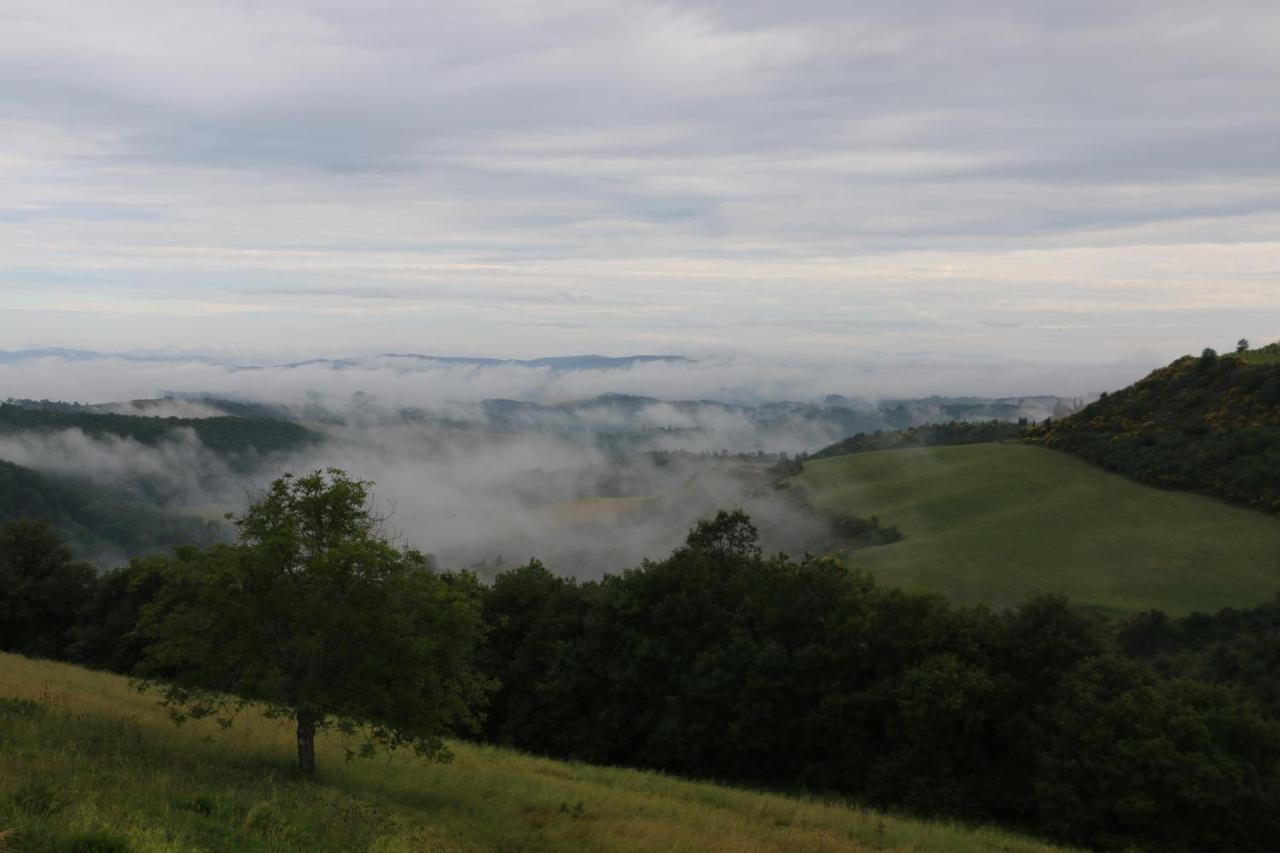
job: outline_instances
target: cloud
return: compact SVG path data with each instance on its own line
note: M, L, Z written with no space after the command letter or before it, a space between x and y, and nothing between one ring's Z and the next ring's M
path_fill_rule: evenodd
M713 357L691 362L641 362L624 369L565 370L501 363L485 366L364 357L339 370L328 363L244 369L255 362L245 353L231 354L238 367L171 353L143 361L106 356L72 360L57 356L0 361L0 386L7 397L61 400L97 404L152 398L169 394L207 394L290 406L300 413L316 402L346 410L354 400L386 413L405 407L439 409L497 398L552 404L614 393L653 397L661 401L708 400L748 404L784 400L812 402L832 394L871 400L945 395L1002 397L1050 394L1070 396L1115 389L1135 380L1159 364L1152 354L1134 360L1060 363L972 356L961 358L923 353L904 356L872 355L839 360L779 359L745 355ZM681 426L670 410L654 409L655 426Z
M1052 361L1083 352L1120 360L1149 347L1167 357L1221 339L1280 334L1275 287L1280 259L1280 113L1266 107L1280 97L1280 11L1270 2L998 3L535 3L283 2L246 6L209 0L42 3L6 3L0 52L0 341L109 347L168 344L413 349L519 356L584 351L672 350L975 353L1037 359L1050 329ZM1070 323L1025 306L1051 303Z

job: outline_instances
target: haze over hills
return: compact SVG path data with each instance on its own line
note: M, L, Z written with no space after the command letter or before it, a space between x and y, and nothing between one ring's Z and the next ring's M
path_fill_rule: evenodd
M0 406L0 457L23 470L24 489L47 480L50 505L65 507L68 484L115 498L95 501L97 507L151 505L205 522L237 507L275 472L338 465L375 480L402 533L452 566L499 566L537 555L562 573L593 577L670 547L697 517L723 506L749 506L758 517L766 546L795 552L867 545L857 538L842 544L826 519L807 522L765 471L785 455L835 456L855 451L1021 438L1029 424L1031 439L1057 447L1072 435L1103 435L1103 447L1115 448L1096 412L1121 409L1146 426L1138 447L1174 447L1177 440L1244 442L1254 456L1233 456L1256 478L1272 452L1266 410L1274 379L1263 349L1258 356L1224 355L1208 368L1187 358L1072 415L1085 401L1047 395L1008 398L946 397L864 399L831 393L813 401L728 402L609 392L560 402L498 397L458 401L407 398L405 386L335 393L323 384L325 377L353 374L360 380L382 377L385 366L368 374L352 360L235 372L255 379L303 372L310 390L266 397L270 385L243 385L235 398L189 389L147 399L85 404L22 400ZM824 511L881 521L900 530L905 540L859 557L866 565L934 566L950 552L952 540L910 521L895 497L873 498L874 491L858 500L814 498ZM950 591L1008 604L1024 591L1055 589L1124 607L1163 602L1174 610L1195 606L1195 594L1163 599L1168 582L1157 584L1148 598L1029 577ZM987 504L972 490L982 479L1017 480L1015 457L1000 455L981 478L943 476L935 483L917 482L922 495L940 489L972 510ZM1253 561L1251 538L1222 534L1223 553L1196 547L1179 554L1200 554L1183 568L1198 576L1215 559L1229 569ZM107 561L121 555L80 519L103 516L58 510L79 543L95 542ZM1031 569L1043 552L1016 557L971 554L975 570ZM624 367L582 356L581 368L541 370L621 375L658 357L637 356ZM408 363L446 361L449 369L498 370L512 362L403 356ZM1166 528L1213 536L1212 508ZM1247 584L1204 602L1240 602L1256 588ZM1105 514L1110 489L1104 487L1081 506ZM1053 497L1027 503L1030 518L1047 518ZM868 461L839 463L853 484ZM979 524L966 531L979 541L1002 542ZM1163 550L1134 547L1146 562L1160 563ZM1178 452L1178 466L1198 465L1196 453ZM1050 522L1047 531L1069 536L1072 525ZM112 356L83 352L67 356L87 362ZM1153 421L1134 408L1173 413ZM689 359L662 357L661 364L695 364ZM1088 529L1090 513L1069 512ZM1225 421L1215 400L1230 401ZM161 530L187 530L175 521ZM1146 499L1128 495L1126 507ZM990 518L1006 518L992 505ZM913 568L902 577L925 577Z
M44 482L45 503L62 507L68 492L103 495L94 504L117 514L141 504L214 522L277 473L338 465L374 480L403 533L450 565L499 564L536 555L567 574L596 575L672 546L696 518L725 505L749 506L758 517L767 545L795 552L839 545L822 519L810 520L770 490L764 469L781 455L812 450L847 434L949 420L1040 417L1067 404L1058 398L885 400L877 402L831 397L820 403L727 404L714 401L672 401L614 393L556 405L504 399L431 406L398 406L361 393L345 399L311 394L287 403L232 400L194 393L152 399L90 405L27 400L0 404L0 458L23 468L25 490ZM96 514L60 510L55 514L87 556L110 563L140 541ZM19 513L22 499L9 493L7 514ZM175 521L160 530L188 530Z
M623 369L645 363L688 364L694 360L678 355L636 355L613 357L592 354L520 359L429 355L414 353L384 353L358 358L319 358L279 363L256 363L252 360L207 356L178 351L160 352L106 352L50 347L0 351L0 364L15 364L46 359L81 362L112 359L131 362L180 364L190 362L221 366L236 370L269 369L292 369L311 366L324 366L340 369L381 361L393 363L399 361L429 364L488 367L507 366L550 369L558 371Z
M1182 0L981 2L340 0L3 0L0 35L0 853L315 853L439 853L1044 849L1038 841L950 825L1001 827L1100 852L1275 853L1280 832L1280 341L1280 305L1280 0ZM456 743L456 767L426 770Z
M1041 395L1091 399L1100 391L1118 388L1149 371L1158 360L1151 356L1126 362L1062 365L982 356L952 357L923 351L905 355L862 351L837 358L797 355L778 359L765 353L583 355L495 358L485 355L425 354L402 350L358 354L164 349L107 351L44 348L6 351L0 355L0 396L100 403L191 393L268 402L295 402L313 395L343 398L360 393L403 406L501 399L556 404L614 393L670 400L711 400L748 405L780 401L815 402L910 400L940 395L952 398L1028 398Z
M223 578L231 555L257 553L221 517L262 506L264 484L283 473L336 467L377 482L372 509L390 541L429 551L421 577L470 600L487 638L472 658L495 686L476 737L551 756L765 784L816 785L922 813L1018 820L1056 838L1093 844L1196 838L1190 849L1266 849L1275 801L1264 775L1277 763L1265 734L1280 691L1271 667L1276 607L1264 603L1280 586L1280 521L1269 513L1127 479L1198 488L1271 459L1276 447L1271 350L1183 359L1093 403L1048 395L1004 397L947 396L741 401L602 391L563 399L541 387L531 394L447 398L434 386L365 383L419 371L345 363L238 370L201 363L198 382L162 395L87 403L21 398L0 405L0 535L67 543L103 573L58 557L84 581L81 603L23 649L130 673L146 657L137 627L157 612L204 617L165 602L206 566ZM1078 808L1097 775L1118 767L1126 791L1138 784L1158 810L1125 810L1123 822ZM624 378L647 369L696 369L697 362L573 370L433 362L425 371L529 378L533 373ZM1147 450L1110 456L1142 467L1113 473L1091 464L1090 449L1124 444ZM1195 815L1208 779L1226 779L1211 821ZM1120 720L1090 752L1076 727ZM1079 457L1036 442L1083 435ZM89 358L60 365L142 365L144 372L158 363ZM1191 719L1193 736L1148 738ZM19 519L34 513L57 527L52 535ZM1160 481L1166 468L1205 477ZM222 791L228 809L259 809ZM1184 763L1190 776L1160 771L1170 760ZM26 831L58 830L21 816ZM276 577L275 553L256 565ZM210 377L245 383L209 389Z

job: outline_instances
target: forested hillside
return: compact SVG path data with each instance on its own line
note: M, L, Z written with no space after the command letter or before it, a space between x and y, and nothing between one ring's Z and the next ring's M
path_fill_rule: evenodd
M0 403L0 435L27 432L51 432L76 428L93 437L114 436L153 446L175 438L178 430L192 430L204 446L233 460L253 454L270 454L300 449L315 440L315 434L295 423L260 417L165 418L88 412L64 408L27 406L14 403Z
M86 483L64 481L0 459L0 523L17 518L44 519L64 533L78 554L111 558L140 554L187 542L201 542L208 538L207 523L198 520L160 511L140 502Z
M942 446L984 443L1017 439L1022 438L1027 429L1026 420L1022 419L1019 423L996 420L972 422L958 421L936 424L928 424L890 432L857 433L811 454L808 458L819 459L854 453L915 447Z
M1143 660L1165 675L1180 676L1242 689L1273 719L1280 719L1280 598L1280 594L1270 600L1251 608L1226 608L1212 614L1198 612L1176 619L1158 609L1131 616L1124 624L1119 635L1121 646L1129 657Z
M1196 491L1280 513L1280 348L1274 343L1262 349L1222 355L1207 350L1199 357L1185 356L1127 388L1103 397L1072 416L1036 426L1028 438L1037 443L1072 453L1110 470L1152 485Z

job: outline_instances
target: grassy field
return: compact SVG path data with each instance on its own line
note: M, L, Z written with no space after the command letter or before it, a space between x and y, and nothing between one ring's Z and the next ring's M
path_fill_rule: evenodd
M852 807L677 780L656 774L557 762L458 743L453 764L429 766L407 756L345 762L338 744L319 743L319 781L302 781L293 771L291 730L286 723L250 716L224 732L213 723L175 727L149 696L129 692L125 679L64 665L0 654L0 851L42 850L87 853L196 850L295 851L807 851L1040 851L1052 848L1011 834L894 818ZM129 846L109 847L111 837Z
M850 561L873 572L883 583L941 591L959 602L1009 606L1036 592L1061 592L1077 602L1121 611L1156 607L1175 613L1257 604L1280 592L1280 520L1205 497L1150 488L1105 472L1064 453L1018 444L976 445L868 452L814 461L793 481L808 489L816 506L863 516L878 515L883 523L898 525L906 537L899 542L857 552Z

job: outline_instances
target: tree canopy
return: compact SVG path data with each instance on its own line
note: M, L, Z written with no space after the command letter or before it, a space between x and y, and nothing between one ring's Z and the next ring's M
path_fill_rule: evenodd
M94 592L95 573L90 565L75 560L56 532L47 522L28 519L14 519L0 526L0 650L42 657L59 657L64 654L81 609Z
M422 553L390 541L371 506L368 482L353 480L340 470L331 469L300 477L282 476L234 522L239 535L234 543L179 551L158 597L143 611L140 630L148 640L139 674L161 679L162 701L178 719L213 716L228 725L238 710L251 703L263 707L268 715L296 720L299 767L308 775L315 773L315 732L330 729L344 734L349 755L407 746L428 757L448 757L442 737L457 727L468 727L486 684L470 666L471 650L482 632L479 585L471 575L438 575Z

